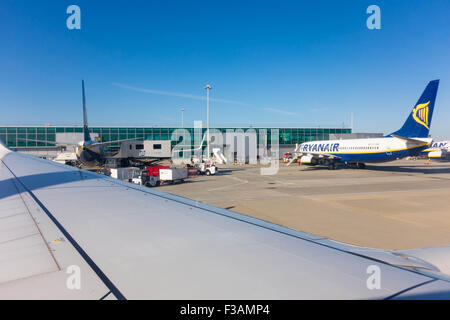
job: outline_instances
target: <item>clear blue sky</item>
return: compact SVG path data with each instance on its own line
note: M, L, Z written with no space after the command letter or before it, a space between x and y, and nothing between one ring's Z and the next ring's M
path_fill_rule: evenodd
M191 124L195 120L205 120L204 85L212 84L211 120L213 125L294 126L335 126L350 125L350 111L355 113L355 131L390 133L400 127L429 80L441 79L432 127L434 138L450 138L449 118L450 114L450 1L427 0L387 1L220 1L216 0L150 1L35 1L1 0L0 5L0 95L1 125L72 125L81 123L81 79L85 79L90 125L180 125L180 106L185 108L185 124ZM66 26L66 7L75 3L81 7L81 30L68 30ZM366 7L375 3L381 7L381 30L366 29Z

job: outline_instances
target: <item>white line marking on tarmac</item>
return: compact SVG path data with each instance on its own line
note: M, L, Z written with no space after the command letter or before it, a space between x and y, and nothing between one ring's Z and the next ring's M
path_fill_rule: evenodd
M350 196L363 195L382 194L416 192L436 191L443 190L450 190L450 188L435 188L431 189L416 189L406 190L384 191L362 192L343 193L323 194L316 194L293 196L280 196L257 198L259 197L249 198L234 199L224 200L198 200L200 201L204 201L208 203L232 202L239 201L267 200L292 199L315 198L320 198L342 196Z
M248 183L248 180L243 180L236 177L232 177L226 176L226 178L234 179L235 180L239 181L239 183L234 184L220 187L207 190L210 191L214 191L226 189L231 187L235 187L239 185L246 184Z
M295 183L291 182L286 182L281 180L277 180L274 182L276 182L283 185L295 185Z

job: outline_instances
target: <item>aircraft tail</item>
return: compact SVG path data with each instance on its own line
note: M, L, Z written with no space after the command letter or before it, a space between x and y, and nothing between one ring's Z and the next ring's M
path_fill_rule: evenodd
M406 138L427 138L429 134L430 127L434 108L437 91L438 90L439 80L434 80L429 82L427 86L412 110L411 114L409 116L404 124L401 129L391 134L391 136L398 136Z
M90 134L89 132L87 116L86 103L85 95L84 80L82 80L82 94L83 112L83 133L84 137L83 138L85 142L91 140Z

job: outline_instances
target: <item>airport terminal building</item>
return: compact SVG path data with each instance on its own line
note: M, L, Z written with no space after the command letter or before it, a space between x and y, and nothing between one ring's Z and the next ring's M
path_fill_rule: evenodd
M76 143L82 140L82 126L8 126L0 127L0 139L5 142L7 146L16 150L34 154L39 156L50 157L55 156L58 149L55 145L49 142L61 143L66 142ZM316 140L323 140L332 139L339 135L352 133L351 129L347 127L342 128L315 128L293 127L288 128L252 127L221 127L223 128L210 128L224 134L227 132L251 132L256 133L257 143L261 143L261 139L265 140L264 144L270 148L271 141L273 141L271 135L274 129L278 130L280 152L291 151L296 144ZM187 131L192 139L191 143L195 146L195 141L201 141L201 138L194 139L196 135L203 135L206 129L202 128L202 133L197 129L190 127L113 127L90 127L91 137L103 142L127 139L136 139L150 141L168 141L172 140L172 147L176 144L179 139L178 135L179 129L183 129ZM117 151L121 145L118 144L109 146L112 151Z

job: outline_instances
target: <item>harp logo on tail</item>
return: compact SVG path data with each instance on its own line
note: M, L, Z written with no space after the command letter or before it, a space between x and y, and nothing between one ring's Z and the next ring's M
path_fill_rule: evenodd
M429 123L428 119L429 115L429 109L428 105L430 104L430 101L427 102L422 104L418 104L413 110L413 117L416 122L422 125L428 129L429 129L428 125Z

